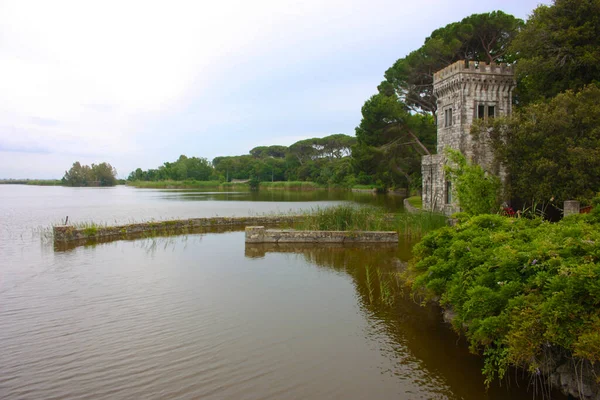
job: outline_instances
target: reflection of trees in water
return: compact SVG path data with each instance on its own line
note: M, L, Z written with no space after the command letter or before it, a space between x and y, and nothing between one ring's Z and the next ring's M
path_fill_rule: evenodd
M355 192L344 190L313 190L307 191L295 190L261 190L257 192L241 191L220 191L216 190L204 191L195 189L189 190L165 191L161 197L163 200L188 201L251 201L274 202L296 202L319 201L349 201L362 204L382 206L387 210L393 212L403 209L403 197L392 195L371 193Z
M430 305L422 307L410 298L409 291L399 278L399 272L410 258L410 245L402 244L398 246L381 244L355 246L299 244L246 244L246 257L263 257L268 253L283 253L296 254L312 264L348 274L352 278L361 305L371 326L368 335L394 363L393 374L416 382L430 395L453 399L531 399L532 395L525 390L527 383L522 381L519 388L513 375L513 382L503 382L501 387L494 385L486 392L481 371L483 364L481 357L470 354L467 346L442 319L440 307Z

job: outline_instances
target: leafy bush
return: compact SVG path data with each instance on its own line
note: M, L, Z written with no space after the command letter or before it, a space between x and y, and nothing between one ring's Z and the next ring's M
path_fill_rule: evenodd
M407 275L414 292L427 300L438 299L443 307L454 310L453 327L460 332L464 332L474 352L483 352L485 359L484 373L488 384L497 376L502 378L510 365L522 366L534 371L542 365L543 355L549 348L564 349L576 357L582 358L594 363L600 360L600 208L596 206L591 214L570 216L557 223L551 223L540 219L510 218L498 215L481 215L465 219L455 227L446 227L430 233L414 248L415 257Z
M452 183L460 206L463 211L470 215L476 215L496 212L499 207L499 197L501 186L499 178L494 175L486 173L480 165L469 163L463 154L456 150L446 148L445 153L451 163L445 166L445 170L449 177Z

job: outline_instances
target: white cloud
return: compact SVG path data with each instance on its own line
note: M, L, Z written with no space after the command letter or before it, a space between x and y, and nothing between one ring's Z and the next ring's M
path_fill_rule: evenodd
M308 78L285 74L296 65L318 65L323 57L361 49L394 46L398 48L396 58L417 47L434 28L457 19L451 13L467 14L446 1L394 2L386 0L244 0L199 1L103 0L5 0L0 3L0 177L14 175L15 165L8 166L8 151L26 150L9 162L22 162L30 172L35 160L27 161L27 154L45 152L62 155L74 161L77 157L113 157L117 163L129 166L144 150L143 135L152 130L155 122L178 118L192 104L202 104L202 108L189 110L214 123L226 119L243 120L251 114L251 109L228 114L227 104L213 104L223 86L236 89L234 85L275 75L281 81ZM282 119L296 112L295 107L310 103L312 97L331 113L347 110L351 99L367 91L368 81L359 82L336 81L301 95L299 102L289 102L290 109L280 112ZM154 140L181 139L181 154L195 137L167 131L162 138L154 136ZM465 8L477 13L492 6L473 0L465 0ZM385 69L395 60L385 60L381 71L374 71L373 91ZM333 101L326 88L338 88L340 101ZM258 99L272 88L264 87L252 94ZM257 126L254 132L257 143L264 143ZM186 126L185 132L200 132L197 126ZM227 140L227 136L210 134L213 140ZM51 174L42 168L31 177ZM157 152L156 166L164 161ZM336 77L337 70L331 70L332 82ZM66 166L53 167L60 173ZM173 126L184 123L173 119ZM359 58L347 62L363 62Z

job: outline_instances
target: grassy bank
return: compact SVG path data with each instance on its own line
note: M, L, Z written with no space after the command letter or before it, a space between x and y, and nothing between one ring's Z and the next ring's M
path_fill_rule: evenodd
M320 185L314 182L302 181L281 181L277 182L260 182L259 189L263 190L309 190L328 189L328 187Z
M18 179L20 180L14 179L16 180L0 180L0 184L24 184L28 185L51 186L61 186L63 181L59 180L50 180L28 179Z
M139 188L177 189L195 189L193 188L202 189L237 189L248 190L249 186L248 183L237 183L213 181L176 181L167 180L163 181L133 181L127 182L128 186Z
M482 353L485 360L484 373L488 383L497 378L503 378L510 366L524 367L535 376L552 373L548 366L548 356L552 355L555 367L562 364L555 359L557 354L572 365L587 366L600 362L600 199L591 214L570 216L555 224L539 219L511 218L496 215L482 215L465 220L457 226L440 229L427 235L414 249L415 257L407 276L414 292L426 300L437 300L447 309L452 311L454 329L468 338L472 351Z
M336 207L317 208L306 211L302 220L294 224L293 228L301 230L368 231L396 231L403 236L418 237L446 225L446 217L440 214L428 213L410 214L406 213L392 214L386 213L382 208L365 206L341 205Z
M30 180L26 183L29 185L48 186L62 186L63 182L60 180Z

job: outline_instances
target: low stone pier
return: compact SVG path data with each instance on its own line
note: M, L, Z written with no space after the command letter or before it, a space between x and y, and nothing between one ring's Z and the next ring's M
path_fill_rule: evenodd
M247 226L245 229L245 237L246 243L393 243L398 242L398 233L395 231L317 231L285 230L267 229L263 226Z
M236 227L242 227L259 224L276 226L285 224L290 225L304 218L303 216L252 216L248 217L222 217L200 218L127 224L128 225L109 226L93 225L83 228L67 225L53 227L54 242L62 242L81 241L104 238L117 238L132 235L162 233L171 234L181 233L201 228Z

